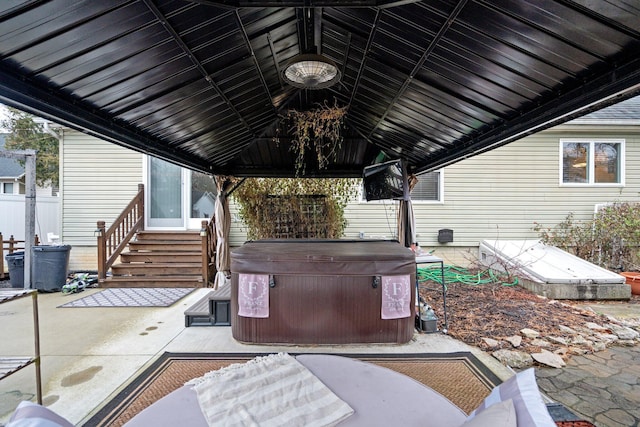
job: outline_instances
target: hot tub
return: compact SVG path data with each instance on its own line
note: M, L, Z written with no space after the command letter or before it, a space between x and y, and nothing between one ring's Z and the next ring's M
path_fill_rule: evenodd
M371 343L407 343L413 335L415 320L413 309L415 302L415 258L412 251L393 241L299 240L280 239L248 242L231 252L231 321L233 337L238 341L250 343L324 344ZM254 312L247 314L247 294L260 287L262 298L268 297L268 308L259 302L253 305ZM388 313L389 302L399 295L404 295L403 306L409 303L409 313L403 307L391 318ZM410 292L406 294L407 282ZM265 284L268 279L268 290Z

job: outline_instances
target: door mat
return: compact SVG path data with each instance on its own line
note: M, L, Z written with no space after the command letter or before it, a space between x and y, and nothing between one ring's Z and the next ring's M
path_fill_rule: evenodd
M85 426L105 426L116 427L124 424L144 409L163 397L184 385L188 380L199 377L210 371L219 369L234 363L242 363L263 354L165 353L146 369L114 397L87 422ZM442 394L467 413L475 409L500 381L489 369L472 354L467 352L443 354L338 354L341 356L357 358L363 361L376 364L411 377Z
M93 307L168 307L195 290L195 288L109 288L85 297L58 306L64 308Z

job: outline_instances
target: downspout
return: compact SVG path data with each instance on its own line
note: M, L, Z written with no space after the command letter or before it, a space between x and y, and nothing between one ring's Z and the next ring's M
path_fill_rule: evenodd
M58 150L59 148L58 157L59 169L58 173L59 175L57 191L57 197L59 198L58 205L58 234L61 238L60 241L63 241L63 221L62 212L64 212L63 205L62 187L63 177L63 167L64 163L63 158L63 140L64 130L59 126L59 133L50 126L54 123L45 120L41 123L43 128L44 132L49 134L58 140Z

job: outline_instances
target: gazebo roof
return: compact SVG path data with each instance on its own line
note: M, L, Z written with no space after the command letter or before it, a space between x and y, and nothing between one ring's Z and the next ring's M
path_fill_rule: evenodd
M14 0L0 2L0 101L113 142L206 173L242 176L294 176L295 154L289 148L290 135L277 132L281 118L289 109L307 110L321 104L347 106L343 142L334 162L324 169L307 166L308 176L360 176L363 168L382 158L403 158L414 174L434 170L640 93L640 7L623 0L592 3L586 0L431 0L427 1L355 0L330 1L174 0L54 0L46 1ZM315 51L335 62L342 76L338 84L321 90L297 89L282 80L283 68L295 55Z

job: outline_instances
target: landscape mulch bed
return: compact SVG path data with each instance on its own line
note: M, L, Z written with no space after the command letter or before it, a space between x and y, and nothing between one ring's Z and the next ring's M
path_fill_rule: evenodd
M453 282L447 284L447 309L449 329L449 335L468 344L486 349L486 344L482 341L483 337L499 340L514 335L520 335L520 329L529 328L538 331L543 336L565 336L557 326L562 325L575 329L584 328L587 321L601 324L609 322L606 316L578 307L578 303L585 305L585 301L553 300L540 297L517 285L488 284L472 285ZM420 285L420 294L433 308L442 326L443 310L441 289L439 284L426 282ZM598 301L597 304L640 304L640 296L634 295L630 301ZM541 350L525 341L520 350L530 352ZM552 352L555 348L546 348Z

